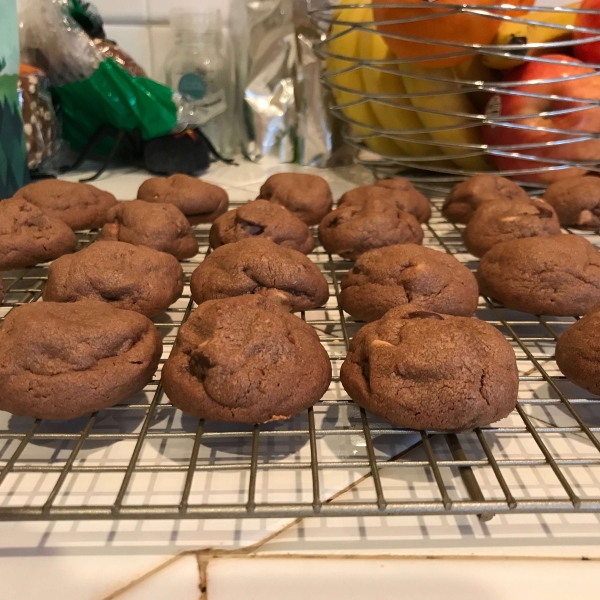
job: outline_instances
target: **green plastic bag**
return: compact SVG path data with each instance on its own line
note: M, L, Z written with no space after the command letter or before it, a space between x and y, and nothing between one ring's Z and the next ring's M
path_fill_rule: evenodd
M53 88L60 105L63 121L63 136L69 145L78 151L83 148L99 126L109 124L121 130L131 132L138 130L144 140L167 135L177 125L177 109L172 99L172 90L150 79L130 76L114 59L109 58L100 64L90 78Z
M19 60L18 25L16 7L16 0L0 0L0 157L0 199L11 197L18 189L28 182L27 155L25 144L25 138L17 91Z

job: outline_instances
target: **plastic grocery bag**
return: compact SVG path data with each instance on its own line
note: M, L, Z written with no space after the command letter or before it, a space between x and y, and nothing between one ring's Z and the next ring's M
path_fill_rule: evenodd
M18 189L28 182L27 157L23 125L19 104L17 89L19 66L18 24L16 6L16 0L0 0L0 153L0 199L11 197Z
M71 15L71 10L76 11L80 5L77 0L20 0L21 48L24 62L40 68L47 73L53 86L53 93L62 117L62 134L68 144L79 151L102 126L109 126L121 131L138 134L144 140L166 135L177 125L178 110L171 89L144 77L134 77L112 58L102 53ZM100 151L109 149L110 145L106 144Z

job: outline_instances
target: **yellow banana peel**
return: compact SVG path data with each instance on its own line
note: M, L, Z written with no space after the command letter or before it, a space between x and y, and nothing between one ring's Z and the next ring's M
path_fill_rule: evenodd
M518 57L526 54L530 56L540 55L549 52L543 48L522 49L523 44L542 43L571 39L574 33L566 29L561 29L546 27L542 25L529 25L512 21L505 21L500 26L492 44L499 45L508 45L516 47L514 51L505 51L506 54L510 53L516 55L517 59L509 56L487 55L482 56L482 63L490 68L502 70L511 69L526 62ZM533 10L522 15L521 19L562 26L566 28L575 24L576 13L563 12L559 9L551 12L545 12ZM577 2L563 8L579 8L581 3Z

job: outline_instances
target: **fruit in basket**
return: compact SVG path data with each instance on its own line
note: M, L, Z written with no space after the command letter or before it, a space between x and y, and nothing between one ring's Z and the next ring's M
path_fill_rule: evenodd
M411 101L414 107L420 109L418 115L431 136L439 144L442 151L460 168L470 171L490 171L490 165L484 157L477 154L481 151L478 147L482 141L478 121L465 115L476 115L477 111L461 88L452 69L425 69L412 64L399 67L400 72L404 74L403 81L408 92L412 94ZM435 78L435 81L427 78Z
M515 15L518 19L559 26L560 27L546 27L542 25L525 23L509 20L501 24L492 43L501 46L514 46L514 50L509 50L502 51L503 55L484 55L481 62L493 69L505 70L514 68L526 62L520 57L525 55L532 56L544 54L546 50L543 46L535 48L523 48L527 44L544 44L573 38L573 32L568 29L576 24L576 13L564 11L560 8L556 8L552 11L534 10L527 13L522 13ZM574 9L580 7L580 2L563 7Z
M436 68L454 66L474 55L459 46L445 45L444 43L471 45L491 43L500 25L501 20L480 14L469 13L459 10L460 6L476 5L481 8L483 5L492 7L496 5L496 0L464 0L458 5L455 0L437 0L434 6L429 2L422 3L422 7L415 7L414 3L395 0L378 0L379 5L390 3L389 7L382 6L373 8L375 21L398 21L384 24L380 22L377 26L391 50L400 58L418 58L432 57L431 60L421 62L420 66ZM517 6L530 6L534 0L525 0L512 3ZM492 11L492 15L505 14L509 11ZM421 41L402 39L393 36L411 37ZM406 8L397 5L407 3ZM458 53L460 56L444 56Z
M600 108L586 101L600 99L600 75L596 75L594 69L571 57L551 54L543 56L544 59L567 62L571 64L556 64L531 62L510 72L508 78L516 83L509 94L495 95L488 104L488 115L509 118L501 124L495 124L484 127L484 138L486 143L506 152L538 157L546 161L540 161L520 156L493 156L494 163L502 170L530 170L560 166L562 162L598 161L600 157L600 140L594 139L564 143L577 137L550 130L590 133L600 133ZM534 173L518 174L518 178L525 181L546 183L582 174L588 171L585 167L573 167ZM539 98L520 95L525 94L553 95L559 98ZM525 84L529 81L544 81L548 83ZM579 79L567 79L579 75Z
M403 98L407 93L402 78L396 71L396 66L392 63L388 65L375 63L395 58L380 35L375 31L371 32L359 31L358 59L375 61L372 67L366 66L362 68L361 73L364 90L370 95L375 94L387 94L391 96L380 101L372 100L370 105L378 121L384 129L394 131L401 135L415 139L415 142L408 139L394 139L399 148L409 157L431 157L444 155L427 133L406 134L407 131L419 131L423 129L423 125L408 98ZM419 164L442 166L440 161L428 162ZM450 162L445 161L447 166L451 166Z
M584 0L581 4L581 9L591 10L595 10L599 12L595 14L577 14L575 21L575 27L598 30L598 34L589 33L575 32L574 37L577 40L581 40L600 36L600 6L600 0ZM586 43L576 44L573 49L575 57L585 62L596 63L600 63L600 39Z
M369 102L364 100L364 92L360 68L353 69L357 64L355 60L357 54L359 39L359 31L346 24L333 23L330 32L331 39L327 44L327 52L342 57L346 57L350 60L333 56L326 56L326 75L330 83L347 89L339 89L331 87L336 104L350 106L344 106L341 111L351 125L351 129L354 135L368 137L363 141L370 149L382 155L396 156L400 154L399 146L392 140L383 136L371 137L380 126ZM344 8L334 12L334 19L338 21L359 23L367 21L372 14L369 8L356 9ZM354 93L345 90L354 90L358 93ZM328 73L338 73L332 76Z

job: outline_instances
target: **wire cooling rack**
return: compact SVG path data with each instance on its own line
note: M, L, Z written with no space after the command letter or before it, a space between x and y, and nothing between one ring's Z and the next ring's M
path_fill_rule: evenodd
M352 263L336 260L318 247L311 256L330 283L331 299L325 307L300 314L316 329L332 361L334 377L324 398L313 408L289 420L258 426L204 422L173 408L161 389L160 368L169 354L179 328L194 308L187 284L182 298L154 321L164 340L164 353L157 374L145 390L120 405L72 421L50 421L21 418L0 412L0 520L280 517L374 515L476 514L487 520L497 513L566 512L600 512L600 400L570 383L558 370L554 361L555 341L574 319L536 316L508 310L482 297L475 317L495 325L515 349L520 375L519 404L510 416L497 424L456 435L413 431L392 426L353 405L340 384L339 373L350 340L360 326L341 311L338 301L339 282ZM44 266L3 274L6 293L0 318L20 304L39 300L48 270ZM450 253L474 269L476 263L463 247L459 228L440 217L440 202L434 201L434 214L426 230L424 245ZM208 226L196 228L200 251L194 259L183 262L186 280L208 252ZM80 234L80 248L94 241L95 233ZM342 494L361 481L360 494Z

